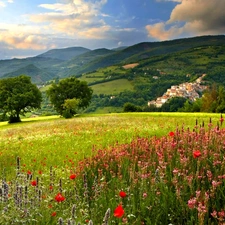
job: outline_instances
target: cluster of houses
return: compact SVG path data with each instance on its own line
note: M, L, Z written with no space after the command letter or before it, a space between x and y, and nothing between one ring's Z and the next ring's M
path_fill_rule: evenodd
M207 88L207 86L201 85L202 80L206 75L207 74L203 74L202 76L198 78L195 82L191 83L186 82L179 85L170 86L172 87L169 89L167 89L166 93L163 94L163 96L159 97L155 100L151 101L148 102L148 106L153 105L159 108L166 102L171 98L176 97L182 97L192 100L190 101L194 101L201 96L198 94L200 93Z

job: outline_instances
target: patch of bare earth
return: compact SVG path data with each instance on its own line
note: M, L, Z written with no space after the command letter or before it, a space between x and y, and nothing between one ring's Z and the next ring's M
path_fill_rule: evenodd
M139 63L135 63L131 64L128 64L123 66L124 69L128 69L133 68L139 65Z

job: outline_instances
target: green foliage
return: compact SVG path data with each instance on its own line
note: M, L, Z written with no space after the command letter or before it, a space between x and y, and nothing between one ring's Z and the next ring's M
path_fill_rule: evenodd
M183 106L183 107L178 109L178 111L183 112L200 112L202 109L202 99L200 98L195 101L193 102L189 101L191 100L186 100L186 101Z
M184 105L186 101L186 98L180 97L175 97L173 98L172 98L167 102L162 105L161 110L161 111L166 112L176 112L180 109L178 108L182 108Z
M139 107L129 102L128 102L126 103L125 103L123 108L123 112L141 112L142 111L141 107Z
M63 117L67 118L71 118L74 117L72 116L76 114L80 100L75 98L71 99L66 99L64 102L63 106L64 110L63 113Z
M20 75L20 76L13 78L8 78L0 80L0 108L3 112L3 115L9 114L9 122L12 123L16 122L20 122L20 115L24 115L26 112L30 112L32 110L36 108L40 108L41 104L42 98L41 92L39 90L36 85L32 84L31 81L30 77L24 75Z
M81 81L74 77L70 77L72 78L67 78L62 80L57 84L53 83L51 87L47 90L47 94L56 111L62 116L65 110L68 112L65 112L67 116L70 114L72 115L76 113L76 109L83 109L87 107L90 103L92 95L92 90L87 84L85 81Z
M207 90L204 94L202 98L202 107L201 111L208 112L214 112L221 113L225 112L225 90L224 86L219 86L213 85L212 87Z
M8 121L9 119L9 117L5 114L7 113L0 113L0 121Z

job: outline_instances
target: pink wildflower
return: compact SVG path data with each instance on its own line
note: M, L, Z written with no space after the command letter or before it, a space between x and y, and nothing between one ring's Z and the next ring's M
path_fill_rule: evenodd
M196 198L190 198L192 199L188 200L188 205L189 209L191 209L195 208L197 202Z

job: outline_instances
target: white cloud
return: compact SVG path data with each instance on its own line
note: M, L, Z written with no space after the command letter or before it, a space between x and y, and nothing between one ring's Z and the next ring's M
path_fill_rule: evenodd
M109 32L111 27L106 25L105 26L89 28L79 32L79 36L84 37L82 38L93 39L100 39L107 38L107 32Z
M2 7L6 7L6 4L4 2L0 1L0 9Z
M42 4L38 6L48 10L49 12L38 14L30 15L31 22L49 24L49 29L53 32L59 32L65 35L75 36L78 38L96 38L98 39L104 36L104 31L107 31L109 27L105 23L103 19L106 15L100 13L102 6L108 1L104 0L100 0L95 2L90 1L78 0L67 0L66 3L48 4Z
M23 49L27 49L42 50L47 49L47 46L43 44L44 38L41 36L33 35L19 34L15 35L14 33L4 32L0 32L0 42L3 43L7 44L10 48Z
M166 40L172 38L180 37L180 36L189 34L193 36L195 35L218 34L225 34L225 19L224 15L225 5L225 0L215 0L211 1L201 0L183 0L179 2L181 3L175 6L171 13L170 18L168 21L151 25L147 25L146 27L149 37L152 37L156 39L162 40Z
M4 0L6 1L0 1L0 9L2 7L6 7L7 5L7 3L13 3L15 1L13 0L6 0L8 1Z
M46 35L41 34L42 30L40 28L33 26L9 24L0 23L0 28L1 26L0 33L0 43L3 43L9 47L7 48L16 49L28 49L41 50L46 49L48 48Z

